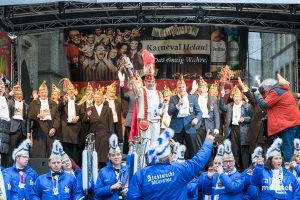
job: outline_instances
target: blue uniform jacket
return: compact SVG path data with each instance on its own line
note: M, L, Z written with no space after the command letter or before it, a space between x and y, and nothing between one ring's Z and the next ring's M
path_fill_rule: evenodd
M211 193L212 183L209 179L207 175L207 172L203 172L197 179L193 179L188 185L187 187L188 195L188 199L191 200L197 200L198 198L199 192L201 192L201 200L205 200L205 196L210 197L211 197Z
M84 191L83 193L82 178L82 170L79 168L78 167L74 173L76 180L77 184L77 188L76 191L80 191L80 192L83 196Z
M249 172L249 170L253 170L255 168L251 167L247 169L241 174L243 174L245 178L244 187L244 191L243 200L256 200L258 197L258 188L251 182L252 180L252 173Z
M183 129L188 134L196 134L196 126L191 125L191 121L195 118L199 119L198 120L198 123L201 123L202 117L202 113L196 97L196 96L189 94L188 95L189 105L189 109L190 115L189 115L185 117L180 117L178 118L177 116L179 112L178 108L175 106L177 105L179 101L179 95L171 96L168 109L168 113L171 117L171 121L169 127L173 129L175 133L181 133Z
M199 177L197 181L198 192L199 190L202 194L201 199L204 200L205 198L205 196L207 196L211 197L211 193L212 183L211 178L210 180L207 174L208 174L207 172L203 172Z
M199 196L198 192L197 181L199 180L196 178L195 177L192 181L187 184L187 190L188 200L198 200L198 194Z
M244 176L238 172L234 173L230 175L225 175L227 174L223 173L220 175L216 172L210 180L207 175L206 176L207 178L204 180L207 181L203 184L210 184L212 185L211 192L212 198L213 200L215 195L219 195L219 200L241 200L243 195L244 181ZM217 186L218 177L220 179L220 183L219 188L215 187Z
M107 164L108 165L99 171L97 180L96 185L94 190L95 194L95 200L117 200L119 195L118 190L115 190L111 191L110 188L113 184L117 183L116 175L111 162L109 161L108 160ZM124 186L125 181L127 173L127 169L126 166L121 165L119 181L121 181L123 186Z
M283 194L279 194L277 193L269 187L271 185L272 181L272 171L264 168L263 167L262 165L257 164L256 168L254 170L252 178L252 183L259 188L259 194L257 199L260 200L273 200L277 198L278 199L293 199L294 197L295 192L298 188L298 184L296 179L294 175L288 170L283 167L282 166L283 174L283 184L285 193Z
M38 177L35 183L32 191L30 196L30 200L60 200L64 199L77 200L81 198L82 196L81 192L77 190L77 186L76 179L73 175L66 173L62 170L61 173L58 180L59 180L59 184L58 188L59 194L55 196L53 190L54 186L54 182L55 180L52 181L52 176L51 172L49 172Z
M27 200L31 199L29 197L35 181L36 180L38 176L37 172L30 167L31 166L27 166L24 168L25 178L25 182L24 180L25 185L24 188L20 188L19 185L20 181L20 177L18 169L17 169L15 163L13 166L4 170L5 175L8 176L11 182L11 200L21 200L25 199Z
M11 184L11 181L10 176L6 176L8 175L4 172L4 168L1 166L0 165L0 170L2 174L5 186L6 199L9 200L11 199L11 186L12 188Z
M294 173L295 171L294 175L295 175L298 182L299 184L300 182L300 166L298 165L294 167Z
M129 186L129 190L127 196L127 200L148 199L158 199L162 200L166 199L187 200L187 185L199 172L205 165L210 157L213 144L209 142L205 141L201 148L193 158L182 163L175 162L171 163L161 163L151 164L140 170L136 172L131 181Z

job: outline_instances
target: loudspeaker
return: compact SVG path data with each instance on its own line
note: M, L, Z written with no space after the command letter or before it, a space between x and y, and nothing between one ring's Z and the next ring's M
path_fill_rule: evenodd
M37 171L36 172L40 175L44 174L50 171L50 169L48 163L49 159L47 158L30 158L29 161L28 165L33 169Z

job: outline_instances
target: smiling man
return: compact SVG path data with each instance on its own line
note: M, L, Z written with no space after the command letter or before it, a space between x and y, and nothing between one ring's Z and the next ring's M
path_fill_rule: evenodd
M61 155L62 147L61 143L56 139L53 144L53 147L51 155L49 159L49 164L50 172L49 172L38 177L31 192L30 197L31 200L38 200L61 199L66 199L77 200L82 198L82 194L80 190L77 190L77 184L75 176L71 174L67 173L62 170L62 159Z
M11 199L23 199L30 200L29 196L32 189L35 181L38 176L37 172L31 168L28 164L29 156L29 145L30 141L31 140L27 139L20 144L18 148L16 148L13 152L12 157L15 162L12 167L8 168L4 170L5 175L11 180Z
M110 145L110 149L108 155L109 161L107 162L107 166L103 168L99 171L98 177L94 191L95 191L95 200L106 199L116 200L121 199L125 199L123 190L125 186L126 182L126 176L127 168L121 164L122 158L121 150L120 149L118 145L118 138L116 134L112 134L109 140Z

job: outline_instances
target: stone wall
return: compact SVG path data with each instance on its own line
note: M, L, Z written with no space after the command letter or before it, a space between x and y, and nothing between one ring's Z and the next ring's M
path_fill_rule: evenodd
M63 31L59 32L55 32L22 36L18 38L17 45L17 50L18 64L19 70L21 77L21 81L22 87L24 91L25 99L28 100L31 89L37 89L44 79L46 82L50 92L51 87L51 83L57 84L60 79L64 77L68 77L69 75L65 53L64 46L64 35Z

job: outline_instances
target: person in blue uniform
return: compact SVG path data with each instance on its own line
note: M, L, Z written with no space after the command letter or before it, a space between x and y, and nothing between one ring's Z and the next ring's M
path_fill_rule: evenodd
M252 183L259 188L258 200L290 199L294 199L294 195L298 196L297 195L298 184L295 176L288 170L283 166L283 158L281 152L282 138L277 138L269 148L266 154L266 160L263 166L263 159L261 156L258 160L258 162L253 172Z
M221 164L223 164L224 146L223 144L220 144L218 147L217 153L213 161L212 166L209 167L207 172L205 172L201 173L199 177L197 178L195 182L189 183L195 188L191 188L189 189L194 191L194 193L201 192L201 200L204 200L211 199L212 185L211 180L214 174L217 173L218 167L223 165Z
M199 172L203 168L210 157L213 146L214 136L208 135L203 145L193 158L182 163L174 162L170 163L171 153L170 144L170 140L175 133L172 129L167 128L151 146L147 155L151 158L150 164L144 168L136 172L131 181L129 186L129 190L127 194L127 200L136 199L134 200L141 199L187 199L187 185Z
M294 175L295 175L298 182L299 184L300 182L300 139L296 138L294 140L294 151L292 159L290 165L290 170L291 168Z
M125 189L127 170L126 166L125 166L121 164L122 158L121 150L120 149L118 145L118 138L116 134L114 134L109 138L110 148L108 156L109 160L106 167L102 168L99 172L95 188L94 190L95 194L95 200L109 199L112 200L124 199L126 189Z
M214 174L211 179L205 179L208 181L204 184L210 184L212 185L211 192L211 199L226 200L240 200L242 199L244 184L244 176L239 173L235 167L235 161L231 148L231 143L229 139L224 140L224 153L222 161L223 165L217 167L217 173Z
M262 155L262 151L263 151L262 147L258 146L259 147L256 147L252 155L251 156L252 162L250 166L245 170L244 170L242 174L243 174L245 178L244 189L243 200L256 200L258 196L258 188L254 185L253 185L251 181L253 173L254 168L255 168L258 161L258 158Z
M31 168L28 164L29 156L29 149L30 141L31 140L27 139L20 144L18 148L14 149L12 153L12 158L15 162L12 167L10 167L4 170L4 172L5 176L9 178L11 181L11 199L15 199L30 200L29 196L33 187L33 185L35 181L38 176L37 172Z
M58 200L63 199L78 200L83 198L80 192L76 190L77 186L76 178L72 175L63 171L62 169L61 153L62 147L61 143L56 139L53 144L53 148L49 160L49 164L50 172L49 172L38 177L35 183L32 191L30 197L31 200Z
M5 174L4 172L4 168L0 165L0 198L1 200L4 199L4 200L9 199L7 200L11 199L11 182L10 177ZM1 153L0 155L0 164L1 162Z
M72 175L76 178L77 186L77 190L75 191L80 191L83 196L82 178L82 172L80 168L75 162L75 161L70 158L64 151L62 148L61 152L62 162L62 168L65 173L68 173Z

